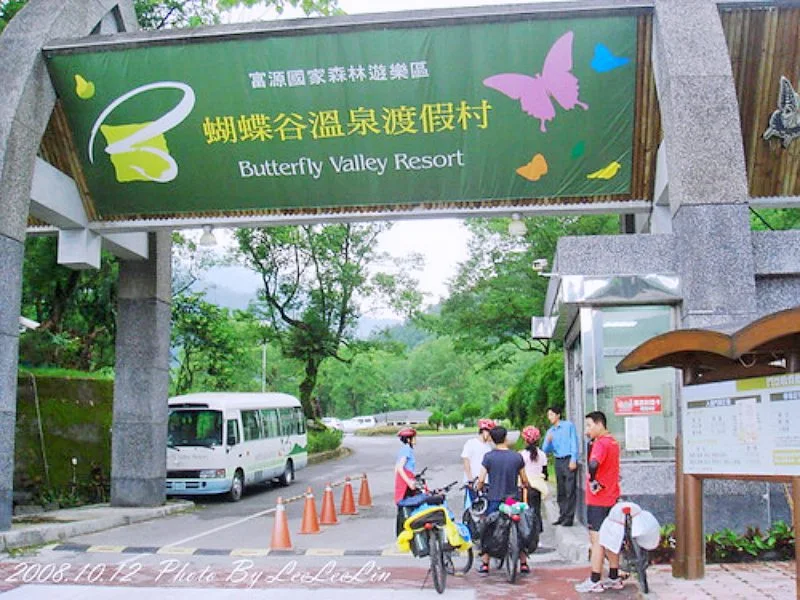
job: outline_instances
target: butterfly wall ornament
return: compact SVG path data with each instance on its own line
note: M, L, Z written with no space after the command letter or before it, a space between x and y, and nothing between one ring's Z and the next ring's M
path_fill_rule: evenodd
M763 135L763 139L768 140L773 137L781 138L783 147L787 148L792 141L800 136L800 97L794 89L788 78L781 76L778 98L778 110L774 111L770 117L768 126Z
M520 100L522 111L540 120L540 130L546 133L546 122L553 120L556 114L551 97L565 110L572 110L576 105L586 110L590 107L579 100L579 80L571 72L573 62L572 58L573 32L569 31L560 37L548 51L541 73L533 76L517 73L503 73L491 76L483 80L484 85L500 92L511 98Z

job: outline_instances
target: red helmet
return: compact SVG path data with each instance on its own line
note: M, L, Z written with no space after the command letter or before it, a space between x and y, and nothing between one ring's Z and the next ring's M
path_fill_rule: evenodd
M409 427L405 427L398 431L397 436L401 438L408 438L417 436L417 431L413 428Z
M541 435L539 429L534 426L526 426L522 431L522 436L526 443L530 444L539 440Z
M477 423L479 431L484 430L492 430L496 425L494 421L490 419L479 419Z

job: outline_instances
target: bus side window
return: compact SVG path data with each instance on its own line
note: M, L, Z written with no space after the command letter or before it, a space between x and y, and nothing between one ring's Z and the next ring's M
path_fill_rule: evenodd
M235 420L228 420L226 425L227 429L227 445L233 446L239 443L238 426L238 422Z

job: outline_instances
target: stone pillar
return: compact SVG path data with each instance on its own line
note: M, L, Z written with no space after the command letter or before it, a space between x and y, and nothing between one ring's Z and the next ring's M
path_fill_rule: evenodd
M147 261L122 261L120 266L112 440L111 505L116 506L153 506L163 504L165 499L167 417L168 407L171 283L171 239L169 230L149 234L149 257Z
M666 147L666 167L669 174L669 200L682 285L681 328L710 328L732 322L750 322L757 314L754 256L749 221L747 178L738 105L729 54L715 0L655 0L654 46L653 58ZM702 498L703 482L679 469L676 475L676 507L685 514L676 514L676 536L683 540L677 550L677 573L693 580L704 576ZM678 442L681 438L681 409L678 403Z
M654 56L656 80L663 121L670 205L681 267L683 300L681 328L710 327L734 321L749 321L757 315L754 264L749 218L746 169L737 99L729 54L715 0L656 0Z
M30 0L11 21L0 39L0 79L3 83L3 100L0 107L0 531L10 529L13 503L14 446L16 407L18 351L23 251L33 172L37 152L55 101L55 93L51 85L41 52L42 46L51 39L88 35L99 21L114 9L125 29L136 28L132 0Z
M14 446L16 414L17 384L18 338L22 274L23 245L20 241L0 234L0 289L7 290L0 302L0 531L10 530L13 504Z

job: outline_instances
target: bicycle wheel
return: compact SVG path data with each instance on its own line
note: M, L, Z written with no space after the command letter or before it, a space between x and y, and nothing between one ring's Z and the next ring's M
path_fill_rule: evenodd
M508 583L514 583L517 577L519 562L519 552L518 533L516 525L513 521L510 527L508 541L508 549L507 554L504 560Z
M474 557L474 552L472 546L465 552L460 552L456 550L451 550L445 551L445 564L446 570L449 575L462 575L468 573L473 565Z
M441 531L436 528L428 532L428 536L431 567L431 571L435 589L440 595L445 591L447 571L446 573L442 546Z
M632 557L639 581L641 592L645 594L649 593L649 588L646 571L649 563L649 555L648 551L642 548L635 539L631 538L630 542L631 544Z

